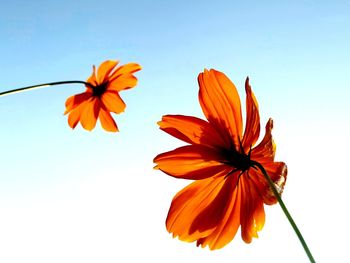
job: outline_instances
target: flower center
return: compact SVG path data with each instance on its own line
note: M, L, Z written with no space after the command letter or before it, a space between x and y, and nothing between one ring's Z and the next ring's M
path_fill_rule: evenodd
M227 164L233 167L237 171L245 172L246 171L251 167L252 167L252 165L250 157L250 150L248 154L244 153L243 149L239 152L235 149L231 150L228 150L224 152L227 162Z
M92 90L93 90L93 96L101 97L104 92L106 91L107 87L107 83L102 83L101 85L95 86L94 86Z

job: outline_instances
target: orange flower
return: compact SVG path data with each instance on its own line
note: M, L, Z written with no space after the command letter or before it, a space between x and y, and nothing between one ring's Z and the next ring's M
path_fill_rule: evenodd
M79 121L85 130L91 130L95 127L97 119L99 118L102 126L106 131L117 132L118 128L110 113L111 112L118 114L124 111L126 105L119 95L119 92L133 87L137 84L137 80L133 73L138 71L141 69L140 65L134 63L130 63L117 67L118 61L107 60L101 64L97 71L96 70L95 66L93 66L93 71L91 76L87 79L85 92L70 97L65 101L66 109L65 114L69 113L68 120L70 127L74 129Z
M267 171L279 192L282 193L287 174L287 166L282 162L274 162L275 148L271 133L273 126L272 118L267 122L265 136L257 146L253 147L257 142L260 131L260 119L257 101L251 89L248 77L245 84L246 96L246 126L243 134L241 107L239 95L233 83L221 72L211 69L199 74L199 101L207 121L192 116L174 115L165 115L159 123L160 129L177 138L190 144L159 155L155 157L156 168L173 177L187 179L196 180L176 194L172 202L166 221L167 230L181 240L189 242L197 241L197 245L204 247L208 245L210 249L219 249L229 243L234 237L240 225L242 239L247 243L251 242L253 237L258 237L257 232L262 229L265 221L264 203L268 205L276 204L277 200L263 175L255 164L260 163Z

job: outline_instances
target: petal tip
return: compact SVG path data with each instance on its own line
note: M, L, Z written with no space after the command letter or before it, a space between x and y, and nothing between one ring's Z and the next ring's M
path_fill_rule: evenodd
M164 115L162 119L163 120L158 121L157 124L159 127L161 129L163 125L164 121Z
M272 118L269 118L266 124L266 128L265 126L266 130L272 130L273 128L273 123L274 125L273 120Z
M249 76L247 76L245 82L245 89L247 93L250 92L251 92L251 87L249 81Z

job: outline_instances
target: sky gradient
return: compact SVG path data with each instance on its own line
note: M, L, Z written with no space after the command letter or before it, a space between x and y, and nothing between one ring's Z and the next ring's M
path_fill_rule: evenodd
M260 106L261 124L263 128L269 117L274 119L274 138L277 145L276 160L287 162L288 177L283 198L304 236L317 262L350 262L346 244L350 232L345 224L349 215L348 202L349 172L347 168L350 126L350 48L350 1L263 1L132 1L15 1L2 4L0 20L0 59L1 76L0 91L47 82L69 80L87 80L93 67L108 59L118 59L122 63L137 62L144 68L136 74L139 81L136 87L120 94L128 106L123 114L114 116L121 132L108 134L99 125L90 133L79 127L71 131L63 114L65 98L85 90L81 85L56 86L0 98L0 123L1 127L0 154L0 262L130 262L157 260L165 262L253 262L308 262L300 244L278 205L266 208L266 223L258 238L248 245L242 242L239 231L234 240L221 250L212 252L172 238L165 228L165 219L173 196L189 182L172 178L152 169L154 156L184 144L158 129L156 123L164 114L183 114L204 118L199 105L197 75L205 68L214 68L224 72L236 85L241 96L243 110L245 106L244 82L247 75Z

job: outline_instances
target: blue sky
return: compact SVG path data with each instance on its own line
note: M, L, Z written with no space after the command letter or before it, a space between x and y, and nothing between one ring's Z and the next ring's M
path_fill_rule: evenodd
M174 179L152 169L154 156L183 144L158 130L156 123L165 114L183 114L203 117L198 101L197 75L205 68L215 68L226 73L236 85L244 102L244 81L247 75L259 102L262 126L270 116L275 120L274 138L277 144L276 159L285 161L290 169L283 197L300 227L318 262L346 261L346 237L350 234L343 222L349 217L347 206L349 173L346 168L349 143L350 51L350 3L346 1L191 1L92 1L12 1L2 4L0 20L0 59L1 76L0 91L53 81L70 80L85 80L91 73L91 67L107 59L119 59L122 63L137 62L144 67L137 75L139 82L138 87L121 93L127 105L126 112L115 117L120 129L118 134L105 133L99 125L90 133L79 127L71 131L63 114L65 101L68 96L84 91L84 87L77 85L58 86L0 98L1 148L0 185L0 256L0 262L122 262L134 261L141 258L188 262L193 259L205 262L254 262L258 260L276 262L307 262L300 245L278 206L266 207L267 222L259 237L248 246L238 237L223 249L214 252L172 239L165 230L164 221L173 195L189 182Z

